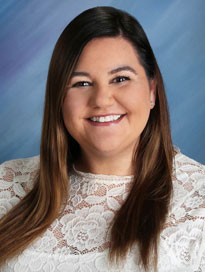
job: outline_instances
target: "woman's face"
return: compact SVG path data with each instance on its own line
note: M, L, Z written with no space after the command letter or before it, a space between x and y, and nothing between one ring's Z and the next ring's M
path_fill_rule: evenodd
M132 153L138 142L141 134L148 120L151 107L151 101L155 101L155 82L148 80L144 69L139 61L135 50L129 41L121 37L106 38L95 38L87 44L83 50L68 86L66 95L62 109L65 126L70 134L79 144L84 154L95 157L113 157L121 154Z

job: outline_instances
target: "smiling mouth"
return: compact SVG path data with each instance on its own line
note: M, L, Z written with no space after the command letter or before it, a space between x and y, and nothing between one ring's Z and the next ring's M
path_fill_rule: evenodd
M106 122L110 122L118 120L122 115L110 115L106 116L102 116L96 117L95 116L91 118L89 118L91 121L103 123Z
M114 115L100 116L93 116L93 117L86 119L89 121L97 125L98 124L107 124L116 123L122 119L126 114L119 114L117 115L118 114Z

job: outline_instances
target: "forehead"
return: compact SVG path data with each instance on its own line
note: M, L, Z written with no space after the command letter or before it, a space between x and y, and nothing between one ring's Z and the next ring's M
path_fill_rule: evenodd
M96 38L87 43L82 52L80 56L75 70L80 69L87 68L91 69L93 67L103 67L111 70L113 66L128 65L140 65L136 50L131 43L131 42L122 37L104 37L102 38Z

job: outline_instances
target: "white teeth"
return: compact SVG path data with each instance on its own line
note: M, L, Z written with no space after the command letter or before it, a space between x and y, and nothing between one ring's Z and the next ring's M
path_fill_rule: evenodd
M122 115L109 115L111 116L101 117L93 117L89 119L95 122L101 122L101 123L105 122L109 122L114 121L120 118Z
M99 122L104 122L105 120L105 118L103 117L99 117Z
M108 116L107 115L104 119L105 122L109 122L110 121L110 117Z

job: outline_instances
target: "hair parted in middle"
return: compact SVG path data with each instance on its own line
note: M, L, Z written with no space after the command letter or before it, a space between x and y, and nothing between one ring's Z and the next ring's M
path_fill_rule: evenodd
M94 39L104 37L122 37L131 43L135 50L138 58L146 73L148 80L156 79L156 97L155 106L151 111L148 122L140 137L140 141L132 161L135 167L135 176L133 186L125 202L115 216L111 229L111 238L109 251L111 261L125 258L127 251L136 241L139 247L140 263L147 270L152 259L156 268L157 260L157 248L159 236L167 215L172 191L172 171L173 149L170 131L169 115L162 77L149 42L141 26L136 19L127 13L112 7L96 7L85 11L71 21L61 34L54 49L50 64L47 81L43 124L42 131L40 161L40 171L33 190L23 201L28 204L29 199L35 198L29 209L34 210L35 218L24 227L24 232L30 233L24 241L20 239L19 248L23 249L47 228L58 215L68 198L69 170L80 152L80 146L71 136L65 127L62 115L62 106L66 93L66 88L80 56L87 43ZM20 202L16 209L20 209L23 202ZM16 253L19 249L15 249L12 254Z

